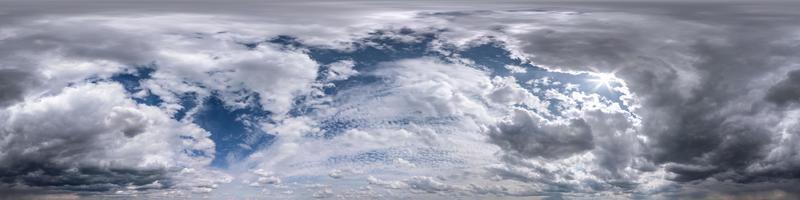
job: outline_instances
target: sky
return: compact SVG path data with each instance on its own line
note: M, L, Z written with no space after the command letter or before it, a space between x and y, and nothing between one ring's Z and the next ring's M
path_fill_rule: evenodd
M752 3L737 1L681 2L655 1L438 1L168 1L0 1L0 199L710 199L800 199L800 65L800 3L775 1Z

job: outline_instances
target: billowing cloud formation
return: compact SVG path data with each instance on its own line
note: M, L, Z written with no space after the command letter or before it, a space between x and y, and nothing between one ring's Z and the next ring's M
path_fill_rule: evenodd
M22 100L22 98L25 94L25 88L29 87L35 84L36 80L31 77L32 75L27 72L15 69L4 69L0 74L2 77L2 88L0 91L4 91L0 96L0 106L4 107L17 101Z
M66 88L57 95L44 97L7 108L3 125L2 159L3 184L20 184L31 187L54 187L60 189L95 191L105 191L156 188L168 188L183 183L173 183L171 177L178 171L201 167L209 163L209 157L193 157L184 152L191 151L213 156L214 143L207 138L209 134L195 125L177 122L155 107L137 105L133 100L128 98L121 86L112 84L89 84Z
M765 97L767 101L780 105L786 105L794 102L800 100L800 93L797 92L800 91L800 71L795 70L787 73L786 79L769 88Z
M798 136L800 78L797 64L800 39L796 5L780 3L759 6L727 3L659 3L659 9L644 3L568 3L560 4L463 2L468 8L442 3L364 3L354 7L308 2L282 4L242 2L221 5L207 2L184 8L168 3L152 6L120 2L114 5L97 3L80 8L53 4L8 2L0 12L0 174L0 192L14 198L65 196L162 198L166 197L257 198L501 198L793 198L797 197Z
M568 124L558 125L548 125L545 120L535 114L531 114L525 111L517 110L509 120L510 121L501 123L489 133L490 139L502 147L527 156L533 157L556 158L567 156L594 148L594 142L591 128L581 119L571 120Z

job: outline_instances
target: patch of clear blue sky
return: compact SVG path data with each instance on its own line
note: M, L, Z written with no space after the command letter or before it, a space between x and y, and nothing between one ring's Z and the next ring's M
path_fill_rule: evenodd
M274 136L265 133L258 128L247 124L244 120L259 120L268 119L270 113L257 105L252 105L246 108L233 108L226 106L216 93L209 97L200 100L196 93L178 94L183 108L177 111L173 117L177 120L185 118L188 111L196 106L200 106L199 110L192 116L193 122L211 133L210 139L215 142L215 156L210 166L225 168L231 163L244 158L260 148L271 142ZM156 70L155 66L138 67L132 72L121 73L113 75L110 80L121 84L127 92L134 94L142 91L141 81L151 78L152 73ZM137 103L156 106L164 102L156 95L146 91L147 95L142 98L134 97ZM197 150L187 149L184 153L191 156L211 156ZM258 98L257 95L251 98Z
M530 80L543 78L547 77L554 81L558 81L562 83L567 83L576 84L579 90L588 93L595 93L614 102L619 103L621 107L625 107L621 104L621 93L611 91L606 88L597 88L595 84L591 80L595 78L586 73L578 74L548 71L529 62L513 57L511 53L503 47L502 42L490 42L466 49L457 53L462 57L473 61L478 65L489 68L494 75L501 76L513 76L520 85L540 97L544 97L544 91L550 89L555 89L561 92L565 92L566 88L564 85L531 85L524 83ZM557 115L560 113L558 108L559 100L548 100L550 103L549 111ZM524 68L528 71L524 73L512 73L505 65L519 66ZM538 87L541 92L533 92L533 87ZM614 87L620 86L617 82L610 85Z
M243 120L249 118L253 121L257 121L261 118L269 117L269 111L263 111L260 106L254 106L242 109L235 109L226 107L224 102L214 94L212 96L205 99L200 110L194 116L194 122L211 133L210 139L215 142L215 149L216 155L211 164L212 166L225 168L231 163L245 158L258 149L272 141L274 136L263 132L257 127L245 124Z
M141 84L141 80L143 80L151 78L153 72L155 72L154 66L142 66L135 68L135 71L128 73L122 73L113 75L110 79L123 85L126 91L132 94L138 93L142 91ZM161 98L153 94L149 91L145 91L147 94L143 97L132 97L137 103L155 106L162 102Z

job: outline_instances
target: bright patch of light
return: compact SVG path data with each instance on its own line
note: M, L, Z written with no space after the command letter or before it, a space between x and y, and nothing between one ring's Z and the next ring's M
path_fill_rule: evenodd
M592 75L596 78L590 80L590 81L595 83L596 84L595 89L599 89L600 87L604 87L608 89L612 88L611 84L612 84L619 81L618 80L614 75L613 73L597 73Z

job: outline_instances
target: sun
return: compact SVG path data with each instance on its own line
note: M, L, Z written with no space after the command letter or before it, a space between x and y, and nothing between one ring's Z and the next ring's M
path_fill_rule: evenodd
M617 78L611 73L596 73L592 75L596 78L590 80L590 81L595 83L596 85L595 90L601 88L599 87L604 87L608 89L612 88L611 84L615 82L617 82Z

